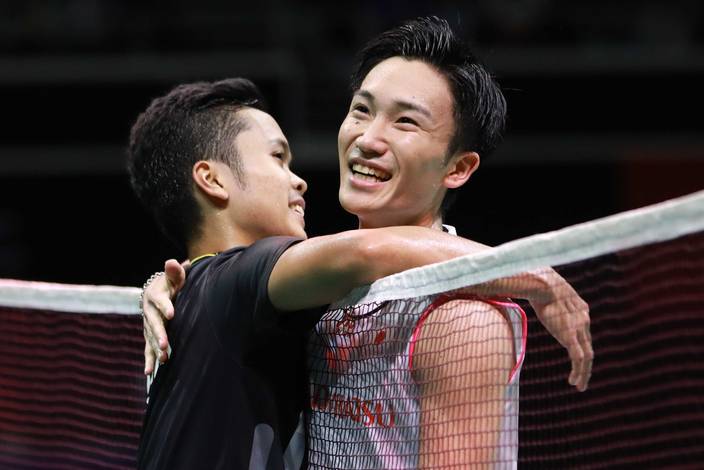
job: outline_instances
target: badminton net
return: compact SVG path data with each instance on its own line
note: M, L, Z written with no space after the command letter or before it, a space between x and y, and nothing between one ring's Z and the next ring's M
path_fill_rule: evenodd
M559 468L698 467L704 455L704 196L704 191L650 207L511 242L486 252L394 275L357 290L330 308L311 334L309 343L310 405L307 414L308 468L513 468ZM55 285L0 281L0 468L133 468L144 405L143 344L136 289ZM566 382L571 364L566 352L542 326L528 302L509 295L529 282L529 273L551 265L589 305L595 361L589 389L581 394ZM505 280L506 295L489 294L481 287Z

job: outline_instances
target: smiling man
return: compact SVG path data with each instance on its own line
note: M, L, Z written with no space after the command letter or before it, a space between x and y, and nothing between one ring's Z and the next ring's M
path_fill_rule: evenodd
M331 308L316 325L308 349L310 404L308 419L309 465L313 468L447 468L516 467L517 457L518 382L526 333L524 313L508 299L495 296L496 292L530 300L544 326L568 349L573 366L569 381L580 390L587 388L592 360L588 307L553 270L524 274L517 283L505 282L504 290L475 288L481 298L463 295L414 299L404 308L395 301L372 309L362 299L341 309ZM499 141L505 118L505 101L496 83L455 36L445 21L435 18L421 18L384 33L365 46L352 83L352 102L338 134L340 166L340 204L358 217L361 231L397 225L414 225L431 229L453 231L441 222L450 192L464 185ZM154 329L161 361L165 359L166 337L159 318L174 315L168 299L183 281L183 272L171 261L169 283L162 277L145 292L148 337ZM153 355L149 347L145 351L148 364Z
M372 69L354 93L349 112L341 126L338 137L338 150L340 157L340 203L345 209L358 217L360 228L401 224L440 228L442 220L439 210L447 189L453 189L463 185L479 165L479 155L473 151L456 155L447 148L455 133L453 97L449 87L433 68L420 60L410 61L401 57L394 57L384 61Z
M515 466L517 459L518 382L526 337L524 313L507 299L476 299L454 296L440 299L433 297L388 303L369 312L363 299L357 301L358 308L331 309L316 326L309 351L311 402L309 424L310 468L426 468ZM362 52L359 68L353 76L351 105L337 137L340 160L340 204L358 217L360 229L400 224L442 228L442 204L448 191L464 185L480 164L480 154L487 156L499 140L505 117L505 101L496 83L464 48L444 21L432 18L407 23L372 40ZM349 420L332 401L350 402ZM393 336L377 343L378 331ZM365 419L365 405L373 418ZM339 331L341 321L347 328Z
M138 118L131 131L128 153L128 167L134 191L168 236L186 251L193 265L175 306L183 313L168 326L174 353L168 364L160 368L151 389L138 456L138 467L151 469L300 468L304 448L301 415L306 398L304 349L306 333L323 311L300 311L306 308L325 305L340 297L352 288L404 269L440 261L479 250L483 246L422 227L395 227L353 231L306 240L304 217L306 183L289 169L292 157L286 138L274 119L265 112L258 89L246 79L231 79L213 83L202 82L180 86L156 100Z

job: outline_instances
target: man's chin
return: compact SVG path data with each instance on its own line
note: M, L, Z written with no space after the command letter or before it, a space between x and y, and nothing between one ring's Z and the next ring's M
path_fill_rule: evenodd
M380 208L375 205L365 204L358 201L347 201L341 200L341 204L344 210L358 218L360 228L371 228L388 226L384 219L389 219L390 214L386 214L386 211Z
M292 236L305 239L308 238L304 227L298 226L296 226L290 231Z
M365 213L365 205L364 201L361 201L359 197L350 196L349 194L343 194L341 191L339 201L342 208L347 212L358 217Z
M356 190L347 186L346 188L341 188L339 195L340 204L346 211L354 215L359 215L362 213L366 213L378 211L382 209L383 205L379 200L381 195L377 192L368 192Z

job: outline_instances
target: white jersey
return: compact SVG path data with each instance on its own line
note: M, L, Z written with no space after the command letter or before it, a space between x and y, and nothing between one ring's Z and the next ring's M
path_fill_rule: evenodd
M354 306L329 310L318 323L309 343L310 410L308 414L309 445L308 460L309 468L352 469L409 469L418 467L420 426L420 390L412 374L413 350L416 338L426 318L439 306L458 297L443 295L365 304L363 298ZM507 380L504 396L505 404L498 445L494 458L497 468L515 468L517 464L518 442L518 403L520 370L525 349L526 316L519 306L509 301L481 299L501 311L512 327L515 349L515 366Z

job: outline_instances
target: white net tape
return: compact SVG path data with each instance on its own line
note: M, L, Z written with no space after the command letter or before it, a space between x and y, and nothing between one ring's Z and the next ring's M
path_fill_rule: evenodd
M704 190L658 204L558 230L527 237L501 245L491 250L420 268L409 270L380 280L367 287L357 289L344 300L353 303L363 297L370 302L429 295L516 274L543 266L555 266L641 245L671 239L704 229ZM67 285L9 280L0 280L0 304L8 306L76 312L138 314L139 289L130 287Z

